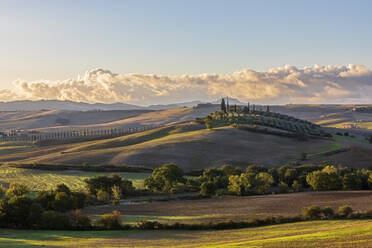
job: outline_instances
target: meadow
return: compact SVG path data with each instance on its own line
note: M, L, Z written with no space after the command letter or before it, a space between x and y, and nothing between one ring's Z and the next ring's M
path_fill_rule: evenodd
M113 174L108 172L90 172L74 170L58 171L49 171L45 170L29 169L19 168L7 166L0 166L0 183L6 185L15 182L22 183L28 186L31 191L36 191L54 189L56 185L64 183L71 189L75 191L85 190L85 184L84 179L97 176L98 175L108 175ZM152 173L141 173L121 172L117 172L118 175L124 178L132 180L135 187L138 188L143 188L143 180Z
M371 247L372 243L372 220L332 220L328 221L320 221L302 222L261 227L230 230L212 231L137 231L55 231L33 230L22 230L0 229L0 246L9 248L28 247L146 247L180 247L184 248L199 247L222 247L226 248L241 247L271 247L275 248L284 247L357 247Z

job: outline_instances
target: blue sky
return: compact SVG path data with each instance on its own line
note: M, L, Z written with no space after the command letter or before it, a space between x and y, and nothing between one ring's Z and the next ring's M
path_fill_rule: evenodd
M131 73L172 75L210 73L228 73L245 68L261 71L289 64L300 68L316 64L325 65L361 64L372 69L372 14L372 1L264 1L192 1L188 0L182 1L173 0L167 1L87 1L33 1L3 1L0 6L0 89L10 88L12 81L19 79L30 81L45 79L53 81L74 78L88 70L95 68L104 68L116 73Z

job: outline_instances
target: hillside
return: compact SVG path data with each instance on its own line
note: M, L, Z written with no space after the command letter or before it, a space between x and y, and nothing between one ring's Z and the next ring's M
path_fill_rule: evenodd
M184 124L176 124L156 129L110 139L77 143L74 144L24 148L21 153L19 150L9 151L5 154L0 156L0 162L34 163L80 165L86 162L91 165L104 165L108 164L119 165L124 164L154 168L166 162L174 162L187 170L218 166L227 163L242 166L253 164L269 166L279 166L289 162L299 160L303 152L316 154L330 149L336 142L330 139L311 139L300 143L297 139L242 130L228 126L207 130L204 125L195 123L186 123Z
M154 111L150 110L124 110L102 111L82 111L60 110L55 110L8 112L0 112L0 131L19 129L24 130L36 130L42 132L56 132L74 129L75 130L91 128L110 128L121 127L130 128L147 125L161 125L194 120L195 118L205 116L216 109L217 105L204 105L200 107L189 107Z

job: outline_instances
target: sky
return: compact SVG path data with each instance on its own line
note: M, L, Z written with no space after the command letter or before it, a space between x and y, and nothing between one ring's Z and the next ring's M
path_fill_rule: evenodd
M265 103L306 103L371 102L372 94L365 93L372 85L372 34L370 30L372 22L372 1L312 1L290 0L230 1L206 0L112 1L76 0L72 1L0 0L0 101L27 99L52 99L94 102L125 102L139 104L150 104L197 100L210 100L227 94L245 101L255 101Z

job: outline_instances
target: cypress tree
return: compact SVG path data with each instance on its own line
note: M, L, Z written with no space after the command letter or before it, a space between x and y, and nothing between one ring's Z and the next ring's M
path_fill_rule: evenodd
M221 112L222 110L225 114L226 112L226 106L224 98L222 98L221 103Z

